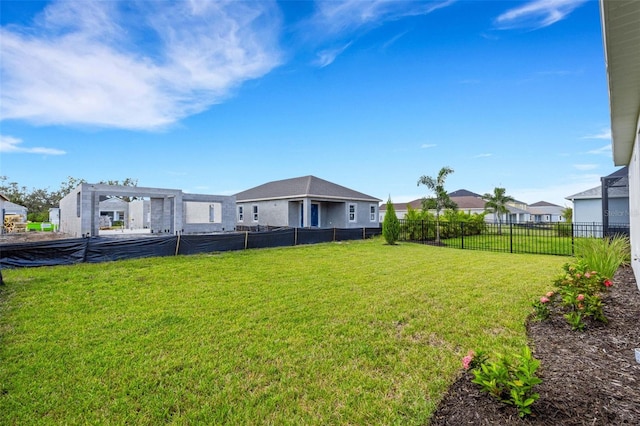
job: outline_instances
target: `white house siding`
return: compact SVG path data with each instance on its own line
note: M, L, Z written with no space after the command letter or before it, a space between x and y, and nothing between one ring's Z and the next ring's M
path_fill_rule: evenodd
M602 201L599 197L598 199L575 199L573 213L574 214L573 221L575 223L602 223Z
M632 266L636 277L640 278L640 153L638 132L637 131L632 155L629 167L629 201L630 223L631 235L630 233L632 252ZM640 290L640 279L637 280L638 287Z

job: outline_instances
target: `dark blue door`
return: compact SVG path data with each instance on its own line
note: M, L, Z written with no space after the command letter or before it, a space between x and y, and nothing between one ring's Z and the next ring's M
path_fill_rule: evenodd
M311 204L311 226L314 227L318 227L319 225L319 205L317 204Z

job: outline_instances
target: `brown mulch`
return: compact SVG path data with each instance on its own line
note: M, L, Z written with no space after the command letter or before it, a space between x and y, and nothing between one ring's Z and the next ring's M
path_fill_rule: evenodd
M451 387L432 418L430 425L640 425L640 364L636 362L634 348L640 348L640 293L630 267L621 267L614 278L614 285L603 298L605 315L609 320L607 324L590 323L584 332L572 331L564 318L555 316L545 321L530 321L527 325L527 331L533 355L542 362L537 374L544 382L534 388L541 396L533 405L533 415L521 420L514 407L497 402L471 382L472 374L465 372Z

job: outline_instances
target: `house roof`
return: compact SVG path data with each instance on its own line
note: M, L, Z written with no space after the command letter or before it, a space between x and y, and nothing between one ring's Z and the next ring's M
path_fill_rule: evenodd
M567 200L594 199L602 199L602 187L598 186L576 194L566 197ZM609 198L628 198L629 194L628 187L609 187Z
M5 194L0 193L0 200L5 201L9 201L9 198L4 195Z
M451 200L457 204L458 208L462 210L475 209L484 209L485 203L482 199L475 196L450 196ZM402 211L407 210L407 205L410 205L414 209L422 209L422 199L417 199L407 203L393 203L395 211L401 210ZM386 204L384 204L379 208L382 212L386 210ZM462 190L463 192L456 191L453 193L472 193L468 191Z
M613 182L611 186L609 186L609 198L629 198L628 179L628 167L624 167L604 177L607 178L614 178L618 177L619 179ZM576 199L602 199L602 185L565 197L565 199L572 201Z
M5 201L3 204L3 208L5 211L5 213L9 214L13 212L26 212L27 208L25 207L9 201Z
M383 201L376 198L331 182L310 175L300 177L269 182L241 192L236 195L236 202L260 201L278 199L301 198L314 198L361 201L378 202Z
M408 206L409 206L413 209L419 210L422 209L422 199L417 199L409 202L399 203L392 203L395 211L403 211L408 210ZM386 203L384 203L379 208L380 212L382 212L386 211Z
M485 201L483 199L476 196L450 196L451 200L456 203L459 209L463 210L468 209L484 209L485 205Z
M449 197L468 197L466 196L472 197L476 197L480 198L483 197L479 194L474 193L465 189L461 189L448 193Z
M600 4L607 75L608 79L612 137L613 158L616 165L626 165L630 163L633 145L636 138L640 100L640 57L637 53L640 49L640 3L636 0L601 0Z
M548 202L544 201L540 201L529 205L529 207L561 207L561 206Z

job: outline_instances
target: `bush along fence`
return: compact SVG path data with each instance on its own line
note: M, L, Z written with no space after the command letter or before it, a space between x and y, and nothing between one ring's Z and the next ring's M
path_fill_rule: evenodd
M401 218L399 240L429 244L436 244L436 226L439 226L439 232L440 238L439 245L462 249L493 251L516 253L562 255L571 256L575 254L575 243L578 238L600 238L618 235L629 236L629 225L610 225L605 233L602 223L488 223L481 221L454 222L448 221L407 220Z
M8 244L0 244L0 268L30 267L43 266L68 265L85 262L92 263L136 258L183 255L261 248L289 246L327 242L365 239L381 234L381 228L321 229L295 228L286 228L263 232L240 232L219 234L136 237L129 238L115 237L100 237L68 239L39 242Z

